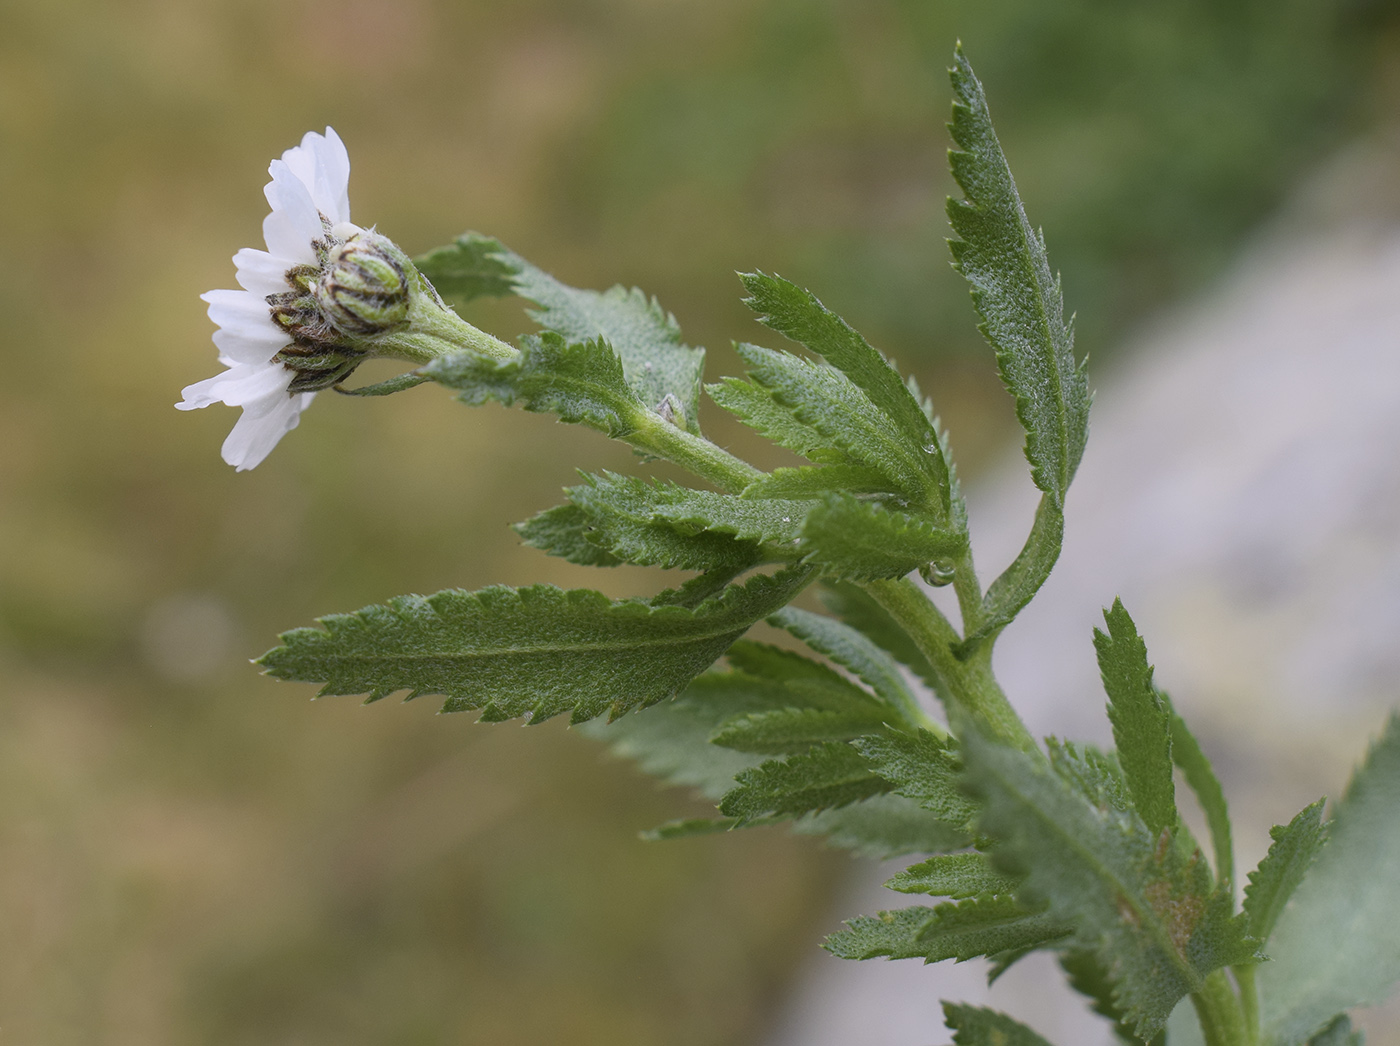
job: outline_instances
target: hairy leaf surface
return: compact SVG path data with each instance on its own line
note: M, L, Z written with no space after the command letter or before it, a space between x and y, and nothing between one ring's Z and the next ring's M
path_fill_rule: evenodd
M564 591L546 584L518 590L499 585L476 592L449 590L430 597L406 596L350 614L327 616L318 628L300 628L282 635L282 644L258 660L270 675L283 679L324 683L320 694L367 694L372 701L398 691L446 695L445 712L481 708L483 720L494 721L527 715L536 722L568 711L576 723L609 712L616 716L674 695L718 658L748 627L788 602L811 576L798 569L773 576L760 575L693 609L676 606L655 607L639 599L616 602L589 590Z
M989 1009L943 1002L946 1026L956 1031L953 1041L956 1046L1052 1046L1047 1041L1029 1028L1006 1015Z
M914 733L895 732L861 739L854 744L877 773L891 784L897 792L915 801L944 820L955 824L968 825L977 813L977 806L964 794L959 785L961 766L949 742L925 730Z
M1090 398L1084 368L1075 360L1071 327L1064 320L1061 286L1049 267L1044 241L1028 220L991 121L983 89L959 47L950 76L956 97L950 129L958 150L950 153L951 169L966 199L948 201L948 218L959 239L950 242L956 268L971 282L973 303L982 321L980 329L994 349L1003 382L1015 398L1017 414L1026 433L1025 451L1036 484L1060 510L1085 446Z
M827 608L844 622L867 636L913 672L934 692L937 688L936 675L913 639L903 628L868 592L851 583L827 580L822 584L822 601Z
M1020 881L1019 877L1005 875L994 870L988 858L981 853L959 853L935 856L906 868L885 883L886 888L904 893L916 893L960 899L986 894L1012 894Z
M900 577L932 561L959 555L966 547L966 533L941 529L925 517L918 516L846 494L830 494L808 511L803 527L800 547L809 562L816 564L828 575L844 579L869 580Z
M1030 911L1008 896L983 896L931 907L914 907L883 912L846 921L847 928L828 937L824 947L840 958L859 960L881 957L922 959L926 963L952 959L960 962L981 956L996 958L1021 953L1063 938L1068 928L1043 914Z
M1272 842L1269 851L1256 870L1250 874L1243 909L1249 920L1251 935L1267 942L1284 907L1322 849L1327 839L1327 827L1322 821L1322 811L1325 800L1319 800L1303 810L1286 826L1275 826L1270 831Z
M917 704L917 699L908 687L894 659L864 634L836 619L789 606L770 617L768 623L786 630L812 648L853 673L873 689L876 695L902 713Z
M864 757L847 743L827 742L783 760L772 760L738 775L735 787L723 797L719 805L720 813L746 821L766 816L783 815L793 816L846 805L890 790L890 784L872 773Z

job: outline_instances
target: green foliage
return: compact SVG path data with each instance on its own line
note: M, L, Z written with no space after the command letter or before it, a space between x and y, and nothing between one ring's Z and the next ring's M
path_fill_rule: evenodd
M1094 629L1094 642L1103 683L1109 698L1108 715L1113 728L1118 761L1135 809L1153 835L1176 827L1178 820L1174 789L1169 710L1159 698L1152 681L1153 670L1147 660L1146 648L1120 599L1104 614L1109 633Z
M509 406L517 403L528 411L557 414L561 421L584 424L616 438L634 431L640 412L646 409L625 378L621 362L606 341L600 338L571 342L551 330L521 338L520 356L499 361L465 350L433 360L420 371L441 384L458 392L458 399L472 406L495 400Z
M776 400L774 391L757 382L728 376L719 383L707 385L705 390L716 403L772 442L816 463L843 465L859 469L863 478L862 485L867 488L872 481L883 491L890 483L883 471L859 465L851 455L817 427L802 420L791 410Z
M878 494L888 489L888 482L879 471L861 466L835 464L822 466L805 466L794 468L780 468L745 487L743 494L744 498L820 498L828 493L843 492L862 494Z
M1268 853L1255 871L1251 873L1245 891L1243 910L1248 918L1251 936L1267 942L1282 911L1326 842L1327 828L1322 821L1322 810L1325 800L1319 800L1302 811L1286 826L1275 826L1270 831L1272 842Z
M892 793L886 793L842 807L807 815L793 822L791 826L794 833L824 836L828 845L850 850L858 856L874 859L884 859L911 854L941 853L965 848L971 841L965 831L940 819L910 800Z
M1364 1046L1364 1037L1361 1032L1352 1030L1350 1019L1347 1015L1343 1014L1337 1017L1324 1029L1308 1041L1308 1046Z
M880 776L890 783L898 793L913 800L949 824L969 826L976 813L976 808L959 787L960 764L948 740L940 738L923 729L912 734L896 732L859 739L855 746Z
M1051 1046L1046 1040L1024 1025L1003 1014L987 1009L949 1003L943 1004L946 1025L955 1031L953 1042L957 1046Z
M896 579L932 561L958 555L966 549L966 534L942 529L925 518L842 493L833 493L808 511L802 530L802 548L808 561L821 567L826 575L842 579L870 581L883 578Z
M1017 896L1045 902L1054 916L1074 926L1074 945L1093 952L1106 967L1115 971L1118 1002L1135 1034L1147 1040L1161 1030L1178 1000L1202 987L1206 975L1221 966L1253 963L1257 944L1247 936L1241 919L1232 918L1230 894L1212 888L1209 872L1198 861L1182 857L1166 833L1156 837L1135 813L1095 801L1036 755L992 744L971 733L962 740L967 784L985 805L978 823L981 832L997 840L996 856L999 866L1026 874L1025 887Z
M893 429L893 439L902 444L903 457L917 463L913 470L900 469L900 475L909 486L903 487L920 506L929 508L941 522L951 518L951 468L934 425L896 370L860 335L809 292L778 277L755 272L740 275L750 296L745 302L760 315L761 322L826 359L866 395L884 423Z
M847 920L847 929L829 936L824 947L840 958L858 960L880 957L922 959L926 964L952 958L958 962L987 955L1001 969L1030 950L1048 945L1064 937L1068 928L1048 916L1028 910L1010 897L986 895L932 907L910 907Z
M704 352L684 345L674 318L640 291L616 286L605 292L577 289L565 285L490 238L468 233L450 245L433 251L416 260L419 268L445 296L460 302L482 294L501 295L513 292L541 306L530 315L543 329L557 333L564 344L605 341L617 358L628 386L646 409L657 411L668 395L682 406L683 427L698 433L698 400Z
M258 659L269 675L284 679L324 683L321 695L366 694L373 701L399 690L447 696L444 712L481 708L484 721L495 721L528 715L534 723L568 711L576 723L610 711L614 717L674 695L708 666L751 625L786 603L811 577L801 570L770 577L761 575L692 610L676 606L655 607L642 600L612 601L590 590L565 591L544 585L519 590L498 586L471 593L451 589L431 597L407 596L354 613L323 618L321 628L299 628L281 636L283 644Z
M741 772L735 779L736 785L721 800L719 806L721 813L738 819L741 823L768 816L794 816L842 806L891 790L890 785L882 778L872 773L866 759L847 743L826 742L783 760L770 760L755 768Z
M801 752L815 744L832 741L847 741L863 735L881 731L891 716L891 710L868 702L840 710L793 708L753 713L728 720L710 738L714 744L744 752L778 754Z
M1271 1046L1294 1046L1307 1040L1337 1015L1353 1007L1382 1002L1400 978L1400 936L1395 931L1400 914L1400 758L1400 716L1392 715L1383 733L1352 780L1328 827L1329 840L1278 919L1267 950L1272 961L1258 971L1265 1040Z
M917 699L906 683L895 660L862 632L836 619L789 606L769 617L768 623L786 630L810 647L850 671L865 683L884 701L905 713L918 707Z
M853 584L827 580L822 587L822 600L829 610L847 624L867 637L907 667L931 689L937 692L941 685L939 678L908 632L865 590Z
M1090 1000L1093 1011L1107 1018L1114 1026L1114 1032L1122 1042L1136 1045L1141 1043L1126 1021L1126 1016L1116 1003L1114 985L1106 970L1092 952L1080 950L1070 950L1061 954L1060 963L1072 988ZM1165 1046L1168 1032L1164 1029L1156 1034L1151 1041L1151 1046Z
M586 512L575 504L566 504L546 510L523 522L512 525L525 544L580 565L591 566L617 566L626 561L609 552L591 539L592 531Z
M993 869L988 858L981 853L960 853L935 856L910 866L897 874L885 884L887 888L904 893L916 893L960 899L986 894L1011 895L1020 881L1019 877L1001 874Z
M950 76L956 97L950 131L959 150L949 154L951 169L966 199L947 203L948 220L959 239L950 242L956 268L971 282L973 303L982 321L979 328L995 350L1002 380L1016 400L1017 415L1026 433L1025 451L1035 483L1060 509L1085 447L1090 399L1085 368L1075 360L1071 327L1064 321L1060 282L1050 271L1043 238L1029 223L990 118L983 88L959 47Z

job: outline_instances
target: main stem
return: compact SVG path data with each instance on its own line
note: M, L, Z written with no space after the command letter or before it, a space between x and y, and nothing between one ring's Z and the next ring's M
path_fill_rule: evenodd
M1201 1026L1206 1046L1246 1046L1251 1041L1242 1008L1224 970L1216 970L1207 977L1200 991L1191 994L1191 998Z
M1012 707L991 672L991 647L983 647L966 660L956 658L952 649L961 639L951 624L915 584L906 579L897 581L874 581L864 586L871 595L909 634L936 673L941 697L948 703L951 718L966 717L993 739L1029 751L1037 750L1034 739Z

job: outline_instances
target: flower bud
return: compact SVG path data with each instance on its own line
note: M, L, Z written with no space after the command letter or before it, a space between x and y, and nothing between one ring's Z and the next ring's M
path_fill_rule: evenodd
M373 337L405 326L408 322L410 299L410 283L403 264L397 256L398 252L390 241L370 231L357 234L333 250L316 283L313 292L322 315L337 330L352 337Z

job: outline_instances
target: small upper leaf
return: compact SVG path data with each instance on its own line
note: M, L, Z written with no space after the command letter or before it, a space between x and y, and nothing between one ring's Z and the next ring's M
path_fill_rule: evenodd
M535 722L569 711L576 723L610 711L616 716L674 695L722 654L751 625L787 603L811 577L804 569L758 576L693 609L630 600L614 602L590 590L565 591L546 584L518 590L499 585L476 592L449 590L430 597L406 596L350 614L326 616L320 628L300 628L282 635L283 644L258 660L270 675L284 679L324 683L320 694L367 694L372 701L399 690L446 695L445 712L483 708L482 718L490 722L527 715Z
M1208 759L1182 717L1171 708L1170 700L1165 693L1158 692L1171 711L1172 749L1173 762L1182 769L1184 778L1195 794L1206 817L1216 861L1216 878L1222 882L1234 882L1234 862L1231 825L1223 789Z
M819 565L827 576L856 580L899 578L932 561L957 556L967 548L966 533L939 528L925 516L916 515L842 493L833 493L806 512L800 547L809 562Z
M1108 713L1125 782L1140 816L1154 835L1175 827L1178 820L1174 791L1169 711L1155 691L1145 646L1120 600L1116 600L1112 608L1103 612L1109 631L1094 630L1094 642L1103 683L1109 698Z
M959 47L950 76L956 97L950 130L959 150L950 152L950 167L966 198L948 201L947 214L958 239L950 242L956 268L971 282L973 302L982 320L980 328L995 350L1003 382L1015 397L1017 414L1027 435L1025 449L1035 483L1062 508L1064 497L1079 463L1086 440L1090 398L1084 368L1076 362L1070 325L1064 321L1060 284L1049 268L1044 241L1028 220L991 121L983 88Z
M1005 875L994 870L986 856L979 853L960 853L935 856L906 868L884 884L887 888L904 893L916 893L960 899L986 894L1012 894L1019 883L1019 877Z
M546 330L558 333L566 344L604 339L619 358L626 382L647 409L657 410L669 394L681 404L686 428L697 433L698 399L705 352L684 345L675 318L638 290L615 286L605 292L573 288L564 284L490 238L468 232L451 245L434 250L416 260L419 269L448 297L461 302L481 294L500 295L513 292L541 306L530 315Z
M751 296L745 302L760 315L760 322L822 356L864 392L875 408L889 421L939 497L934 511L945 521L951 510L951 471L937 433L929 417L893 366L845 321L825 307L813 294L782 278L757 272L740 275Z
M922 959L926 964L951 958L959 962L985 955L995 960L1010 958L1065 937L1067 926L1025 908L1008 896L983 896L936 906L899 909L847 920L847 929L829 936L824 947L840 958L861 960L878 957Z
M937 690L938 679L931 666L914 641L899 623L865 590L853 584L835 581L825 581L822 587L822 600L828 609L847 624L863 633L912 671L932 690Z
M890 790L889 783L871 772L867 761L849 743L827 742L784 760L772 760L737 775L735 787L723 797L719 805L720 812L744 822L767 816L783 815L794 816L846 805Z
M1326 842L1327 829L1321 819L1324 800L1319 800L1303 810L1286 826L1276 826L1269 832L1273 841L1265 858L1249 877L1243 909L1250 922L1250 933L1266 943L1283 909Z
M894 732L886 735L863 738L855 744L877 773L891 784L898 793L916 801L949 823L968 825L977 812L976 804L963 793L958 783L961 766L949 742L925 730L910 734Z

